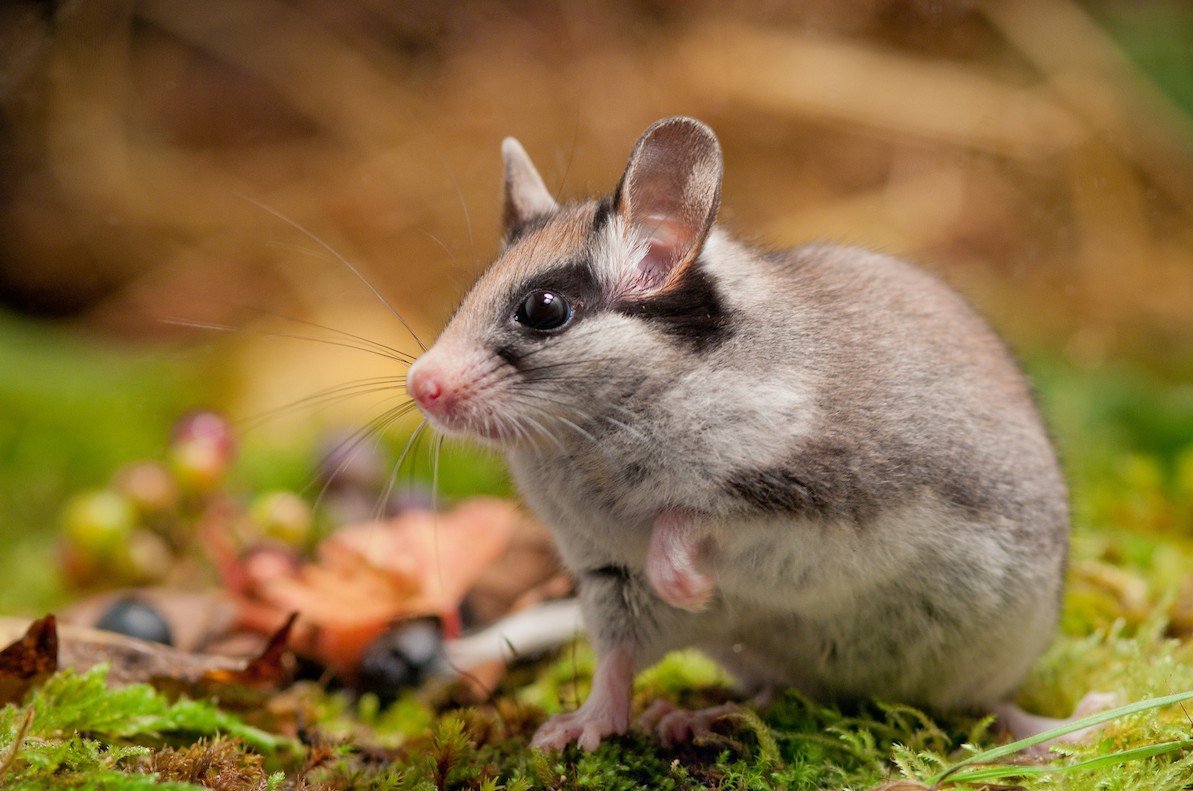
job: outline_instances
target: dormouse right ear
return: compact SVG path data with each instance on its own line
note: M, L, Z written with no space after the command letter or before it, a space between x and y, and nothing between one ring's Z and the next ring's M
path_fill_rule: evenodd
M636 290L650 292L662 291L675 284L699 254L715 219L718 206L723 168L721 148L715 134L703 122L687 117L673 117L658 121L647 130L636 144L615 195L615 209L629 227L637 242L643 245L644 256L634 264L636 270L627 273L628 284Z
M522 145L514 137L506 137L501 144L504 163L504 201L503 220L506 234L536 216L553 212L557 209L558 205L547 189L542 179Z

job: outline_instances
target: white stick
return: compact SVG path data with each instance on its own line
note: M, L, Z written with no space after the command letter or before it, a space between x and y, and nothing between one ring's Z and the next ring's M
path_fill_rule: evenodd
M445 647L447 658L452 666L465 669L476 664L497 659L509 661L522 656L532 655L560 646L582 633L579 605L575 598L546 602L531 609L510 615L479 632L448 642Z

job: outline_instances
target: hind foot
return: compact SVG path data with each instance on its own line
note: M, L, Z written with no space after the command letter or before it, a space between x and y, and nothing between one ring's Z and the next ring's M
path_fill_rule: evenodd
M742 711L742 704L730 702L702 709L690 710L679 707L667 700L659 698L652 702L635 721L635 727L640 730L655 733L664 744L671 745L686 741L697 741L712 735L712 726L721 719ZM773 690L768 687L761 690L745 704L755 708L767 707L773 699Z
M1090 692L1076 706L1072 716L1068 718L1051 718L1027 713L1012 703L1007 702L996 705L993 710L1000 726L1004 728L1017 740L1031 737L1074 721L1122 704L1121 697L1114 693ZM1103 728L1104 724L1081 729L1037 745L1033 749L1039 751L1044 751L1054 744L1083 742Z
M665 745L672 745L687 741L695 741L710 736L712 732L712 725L720 719L741 710L737 703L727 703L703 709L691 710L681 708L664 699L655 699L634 722L637 728L644 731L653 731Z

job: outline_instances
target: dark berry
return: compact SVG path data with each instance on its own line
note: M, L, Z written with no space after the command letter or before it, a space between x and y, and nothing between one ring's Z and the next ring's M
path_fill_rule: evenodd
M372 443L356 441L356 433L339 433L330 435L322 445L318 467L318 481L331 493L350 490L358 490L374 494L383 488L389 474L387 463L380 449Z
M432 510L436 504L434 496L429 487L424 486L417 483L411 483L395 488L388 503L390 515L412 510Z
M112 632L147 641L168 645L172 645L172 636L169 626L161 614L149 604L132 597L123 597L114 602L96 623L98 629Z
M438 623L430 618L397 624L374 640L365 651L358 670L360 691L374 693L384 705L393 702L401 690L418 686L433 672L443 655L442 633Z

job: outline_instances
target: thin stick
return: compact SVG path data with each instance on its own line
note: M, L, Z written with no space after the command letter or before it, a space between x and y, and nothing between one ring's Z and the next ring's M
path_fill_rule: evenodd
M17 730L12 746L0 764L0 778L1 780L14 763L18 754L22 748L34 717L34 709L31 705L27 710Z

